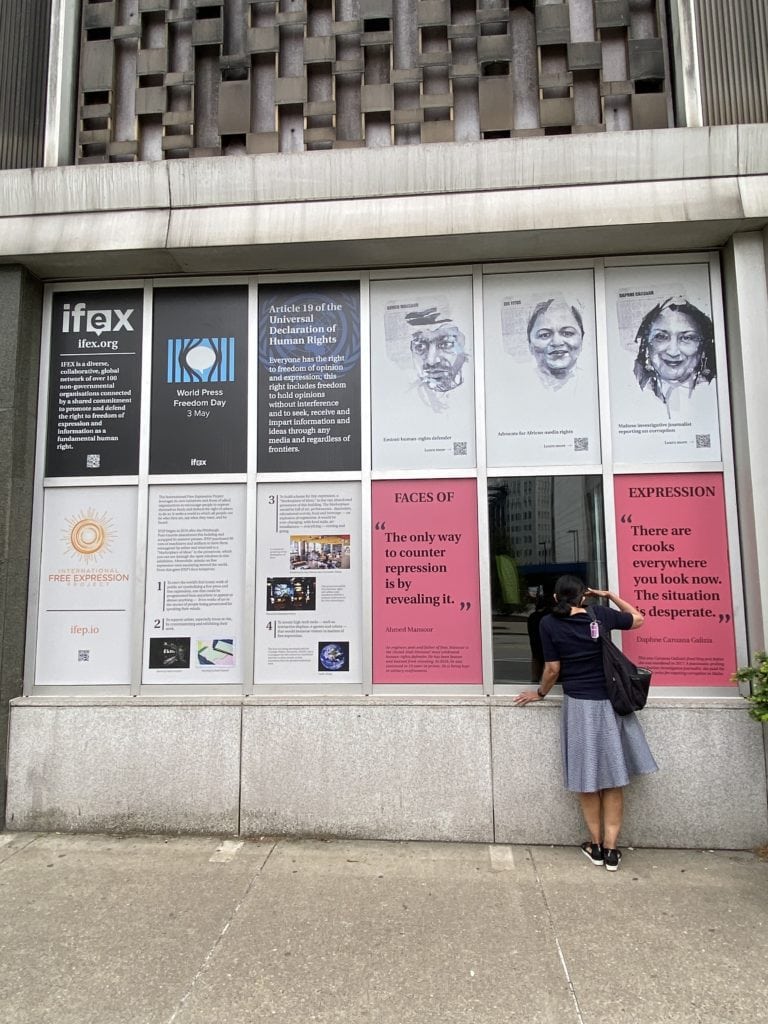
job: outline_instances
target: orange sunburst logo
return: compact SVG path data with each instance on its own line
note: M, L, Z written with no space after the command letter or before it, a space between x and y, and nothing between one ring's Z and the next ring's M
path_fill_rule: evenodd
M107 513L99 513L90 508L67 519L67 526L62 535L67 553L85 563L94 562L109 552L115 537L113 522Z

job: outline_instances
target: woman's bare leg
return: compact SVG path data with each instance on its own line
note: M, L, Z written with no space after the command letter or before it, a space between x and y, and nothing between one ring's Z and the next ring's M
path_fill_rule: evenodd
M623 815L623 788L617 787L604 790L600 792L603 821L603 844L606 849L617 849L618 838L622 823Z
M589 793L578 793L583 817L590 833L591 842L602 845L601 807L601 792L593 792Z

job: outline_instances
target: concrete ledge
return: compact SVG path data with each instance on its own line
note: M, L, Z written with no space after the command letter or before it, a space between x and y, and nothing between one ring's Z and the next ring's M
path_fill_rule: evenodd
M111 706L11 706L7 826L14 830L39 831L237 833L240 708L227 706L185 707L130 706L125 702Z
M241 815L241 832L250 835L327 835L360 838L493 842L488 710L482 702L472 706L436 702L431 706L292 706L252 706L244 707Z
M708 707L702 701L691 705L666 701L649 705L639 716L660 769L656 774L634 779L627 790L622 844L650 847L744 849L764 844L768 838L768 809L766 803L766 774L762 727L750 719L743 701L719 701ZM491 712L494 764L494 805L497 842L572 844L584 838L577 797L562 790L558 704L550 704L521 709L496 705Z

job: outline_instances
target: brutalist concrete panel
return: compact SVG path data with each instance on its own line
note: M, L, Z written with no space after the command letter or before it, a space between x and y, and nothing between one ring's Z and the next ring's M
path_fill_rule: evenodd
M168 51L164 48L158 48L156 49L149 49L139 50L137 56L137 75L147 75L164 74L168 69Z
M420 27L449 25L451 18L451 13L449 0L420 0L417 5L417 13L418 23Z
M570 98L549 98L540 100L540 123L542 127L569 126L575 122L574 101Z
M109 27L114 23L115 17L115 0L106 0L106 2L91 2L86 4L83 13L83 19L84 27L89 30L93 29Z
M255 155L267 153L279 153L279 136L277 132L262 132L260 133L249 133L246 137L246 152L250 155Z
M114 49L111 40L101 40L85 43L82 52L81 75L81 90L86 93L91 92L107 91L112 89L114 72Z
M361 18L366 19L392 18L393 12L393 4L392 0L360 0L360 14Z
M167 93L164 87L141 88L137 89L136 96L136 115L142 115L164 113L167 107Z
M247 47L249 52L254 53L277 52L279 48L279 31L277 27L272 26L249 29L247 35Z
M220 45L223 41L223 21L219 18L196 20L193 25L192 34L192 46L203 46Z
M507 76L481 78L479 83L480 127L482 132L510 130L513 126L513 107L512 78Z
M303 77L295 77L293 78L277 78L275 82L275 101L277 105L290 105L301 104L305 102L307 97L307 80Z
M602 69L602 45L598 42L581 42L579 43L569 43L567 47L567 58L568 68L572 71Z
M658 79L664 79L664 59L662 43L661 39L630 39L628 43L629 65L629 76L631 80Z
M363 85L361 88L361 109L363 113L380 112L390 110L394 105L394 87L391 85Z
M597 29L629 26L630 20L629 0L595 0L595 24Z
M668 97L666 93L647 93L632 95L631 100L632 124L633 129L639 130L670 127Z
M220 135L235 134L244 134L250 130L251 112L250 113L251 85L250 81L221 82L219 90L219 106L218 129Z
M536 13L536 37L538 45L545 45L567 43L570 39L570 22L569 9L567 3L557 3L544 6L537 6Z
M320 62L331 62L335 60L336 52L336 40L334 36L305 37L303 49L303 59L305 64Z
M477 39L477 56L480 63L484 63L500 61L511 61L513 54L513 48L512 37L506 33L501 35L482 36Z
M62 706L40 705L28 700L14 703L11 709L7 827L13 830L47 831L182 832L232 833L237 831L240 718L240 706L117 704Z
M633 779L625 792L625 819L620 842L626 845L689 848L750 848L763 843L768 832L765 764L761 726L750 719L742 702L708 707L704 701L690 704L649 706L639 716L660 772ZM494 707L491 714L496 842L576 844L586 836L575 796L562 788L558 705L519 708L511 705Z
M455 138L455 130L453 121L425 121L421 126L420 133L421 143L440 143L453 142Z
M241 813L243 835L330 835L363 838L491 842L492 828L489 719L486 705L401 705L359 703L347 704L252 705L244 707Z

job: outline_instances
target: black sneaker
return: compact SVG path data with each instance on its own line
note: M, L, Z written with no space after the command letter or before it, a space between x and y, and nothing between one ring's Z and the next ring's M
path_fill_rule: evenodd
M603 852L603 857L605 868L609 871L617 871L621 862L622 854L619 849L605 849Z
M588 842L581 843L581 850L590 860L594 864L598 866L604 864L604 854L602 846L599 844Z

